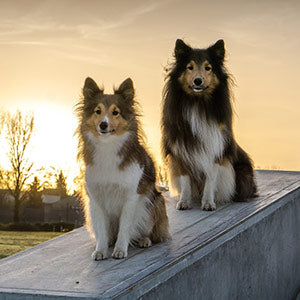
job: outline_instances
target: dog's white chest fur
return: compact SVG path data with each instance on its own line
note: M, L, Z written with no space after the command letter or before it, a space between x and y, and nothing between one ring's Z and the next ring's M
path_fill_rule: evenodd
M224 150L224 138L217 122L209 120L203 115L199 115L198 111L193 107L189 107L183 112L183 116L190 125L193 136L198 140L199 146L193 149L187 149L182 145L179 142L175 143L174 150L176 154L184 158L185 160L190 162L190 165L194 165L197 170L202 170L205 174L207 170L211 169L214 163L217 158L221 157Z
M186 120L189 122L193 135L199 139L202 145L203 149L202 149L205 155L215 157L213 158L219 157L222 155L224 148L224 139L221 131L219 125L214 121L208 120L204 115L200 115L193 107L187 109L186 114Z
M121 162L121 158L118 154L122 146L128 137L128 133L121 136L114 136L106 137L106 140L102 141L90 135L90 141L94 144L95 150L93 158L93 164L87 166L85 174L86 186L89 194L92 199L105 207L105 209L115 215L119 215L121 209L129 194L136 194L137 189L143 170L138 163L133 163L124 169L120 170L119 166Z

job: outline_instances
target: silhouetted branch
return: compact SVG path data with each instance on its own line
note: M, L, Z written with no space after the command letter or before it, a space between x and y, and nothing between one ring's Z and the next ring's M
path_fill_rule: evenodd
M14 221L18 223L19 219L20 206L26 198L25 186L28 179L32 174L31 171L33 164L29 164L26 158L26 154L30 140L32 136L34 125L34 116L31 114L23 116L20 110L13 115L7 113L1 117L1 118L6 130L6 138L9 148L7 155L11 166L11 170L6 172L2 172L2 177L5 182L10 194L15 198L15 204Z

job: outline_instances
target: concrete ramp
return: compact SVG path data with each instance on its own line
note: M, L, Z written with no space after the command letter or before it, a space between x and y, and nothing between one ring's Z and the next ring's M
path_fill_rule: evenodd
M84 227L25 251L0 261L0 299L50 299L131 299L205 299L256 299L294 299L300 289L300 172L266 171L256 171L260 197L247 203L235 203L219 207L215 212L204 212L198 208L188 211L175 211L175 199L168 198L168 213L170 220L172 238L170 242L155 245L148 249L130 248L127 260L110 259L97 262L90 259L94 244Z

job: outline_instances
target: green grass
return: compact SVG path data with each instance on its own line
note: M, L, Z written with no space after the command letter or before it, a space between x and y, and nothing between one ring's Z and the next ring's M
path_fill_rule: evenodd
M4 231L0 231L0 259L1 259L32 247L39 244L63 234L59 232L26 232Z

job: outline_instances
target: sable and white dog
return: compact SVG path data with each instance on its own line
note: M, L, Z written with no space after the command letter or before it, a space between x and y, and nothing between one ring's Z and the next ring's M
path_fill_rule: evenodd
M115 244L112 254L113 258L123 258L127 257L129 243L137 242L140 247L150 247L152 242L166 241L169 237L169 228L164 199L160 192L156 188L156 174L153 161L146 150L141 136L134 97L134 88L131 78L126 79L113 94L105 94L91 78L86 78L83 90L83 100L78 104L79 125L78 129L79 141L79 155L85 164L85 186L88 197L85 203L86 218L92 232L96 239L96 248L92 256L96 261L108 258L108 246Z

